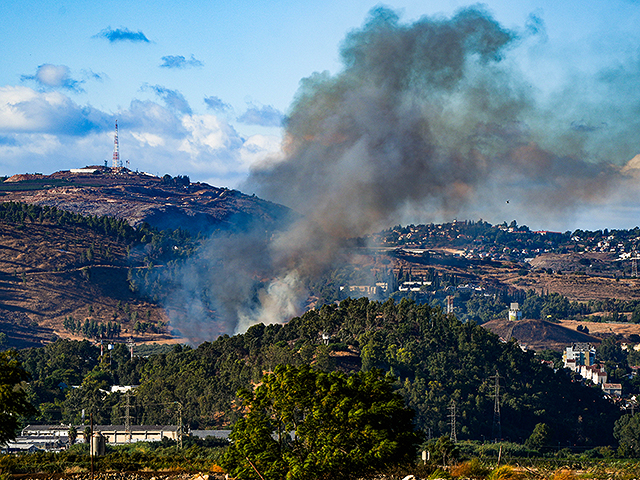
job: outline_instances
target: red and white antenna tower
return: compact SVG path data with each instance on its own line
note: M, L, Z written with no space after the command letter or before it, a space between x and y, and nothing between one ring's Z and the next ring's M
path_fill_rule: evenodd
M118 168L118 169L122 167L122 165L119 154L118 130L118 128L117 119L115 125L114 148L112 166L114 168Z

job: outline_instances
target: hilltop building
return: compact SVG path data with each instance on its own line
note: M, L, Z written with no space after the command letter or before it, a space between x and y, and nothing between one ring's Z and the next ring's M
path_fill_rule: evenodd
M517 303L512 303L510 304L509 315L509 320L512 321L517 321L522 319L522 313L519 308L519 304Z

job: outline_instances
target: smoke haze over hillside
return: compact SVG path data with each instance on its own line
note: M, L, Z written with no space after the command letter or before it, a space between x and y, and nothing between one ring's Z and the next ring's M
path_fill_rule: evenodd
M255 166L243 190L289 206L303 215L290 229L261 242L255 254L244 250L237 260L225 253L225 263L242 263L242 278L225 277L239 295L224 305L224 331L242 331L255 322L283 322L299 311L305 300L304 280L320 274L333 266L348 238L363 236L393 224L436 222L455 218L496 218L532 222L552 228L586 202L598 203L614 192L636 187L635 179L620 167L637 153L639 94L628 86L638 86L638 64L580 79L560 92L543 94L531 86L512 53L544 41L544 26L538 22L520 32L508 31L480 8L466 8L451 18L424 18L412 24L403 24L395 12L385 8L375 8L362 28L348 33L341 48L342 70L339 74L317 73L303 80L287 119L284 154ZM254 278L269 270L276 279L258 284ZM219 240L211 239L211 250L219 248Z

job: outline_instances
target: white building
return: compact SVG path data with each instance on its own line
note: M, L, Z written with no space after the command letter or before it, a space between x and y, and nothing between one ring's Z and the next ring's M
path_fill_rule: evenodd
M517 303L512 303L510 304L509 315L509 320L512 321L517 321L522 319L522 313L519 308L519 304Z
M563 354L564 367L579 372L579 366L590 366L595 364L596 356L596 351L595 347L588 343L575 343L574 345L568 346Z

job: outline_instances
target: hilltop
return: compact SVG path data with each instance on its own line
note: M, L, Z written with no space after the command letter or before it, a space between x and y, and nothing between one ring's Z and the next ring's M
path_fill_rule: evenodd
M188 181L188 177L157 176L120 169L90 167L47 175L33 174L13 175L0 184L0 205L14 212L0 222L0 331L10 334L9 345L20 347L45 343L54 338L86 338L88 329L118 328L121 341L132 334L139 341L177 341L179 326L173 327L160 303L173 293L182 263L195 258L204 238L216 232L234 235L257 223L260 232L271 232L285 225L295 216L288 208L236 191ZM528 319L640 322L640 278L632 276L629 258L640 238L640 230L584 232L532 232L525 226L466 221L445 224L397 226L365 239L354 239L337 269L309 283L308 308L366 294L377 301L409 299L446 308L446 297L453 297L454 314L464 321L482 323L506 317L509 302L520 302ZM521 342L542 348L561 348L559 341L516 336ZM611 325L604 334L620 334L627 338L634 332ZM218 313L213 306L207 313L213 323ZM402 284L414 281L412 289ZM547 333L556 327L545 327Z
M602 342L600 338L567 328L561 325L543 320L536 320L528 319L517 321L512 321L504 319L496 319L481 325L486 329L494 333L505 341L512 339L516 339L520 344L536 351L548 349L554 350L560 352L564 351L565 347L574 343L590 343L596 345Z
M188 177L182 176L172 177L168 175L160 177L145 173L134 172L124 168L118 169L94 166L75 170L56 172L50 175L24 174L11 176L0 184L0 202L19 202L36 205L54 207L83 215L109 216L126 220L132 227L146 223L158 229L186 229L193 233L200 232L206 233L218 229L238 228L248 223L259 221L271 226L286 219L291 214L287 208L234 190L214 187L204 183L191 183Z
M189 181L188 177L161 177L101 167L92 167L75 171L57 172L51 175L30 174L14 175L0 183L0 292L0 331L6 335L3 346L23 347L41 345L57 338L105 338L111 341L122 341L132 336L136 342L175 342L167 315L158 302L137 292L131 281L138 271L161 268L167 262L187 258L197 245L197 238L215 231L236 232L257 224L266 231L273 230L287 221L291 212L284 207L232 190Z

